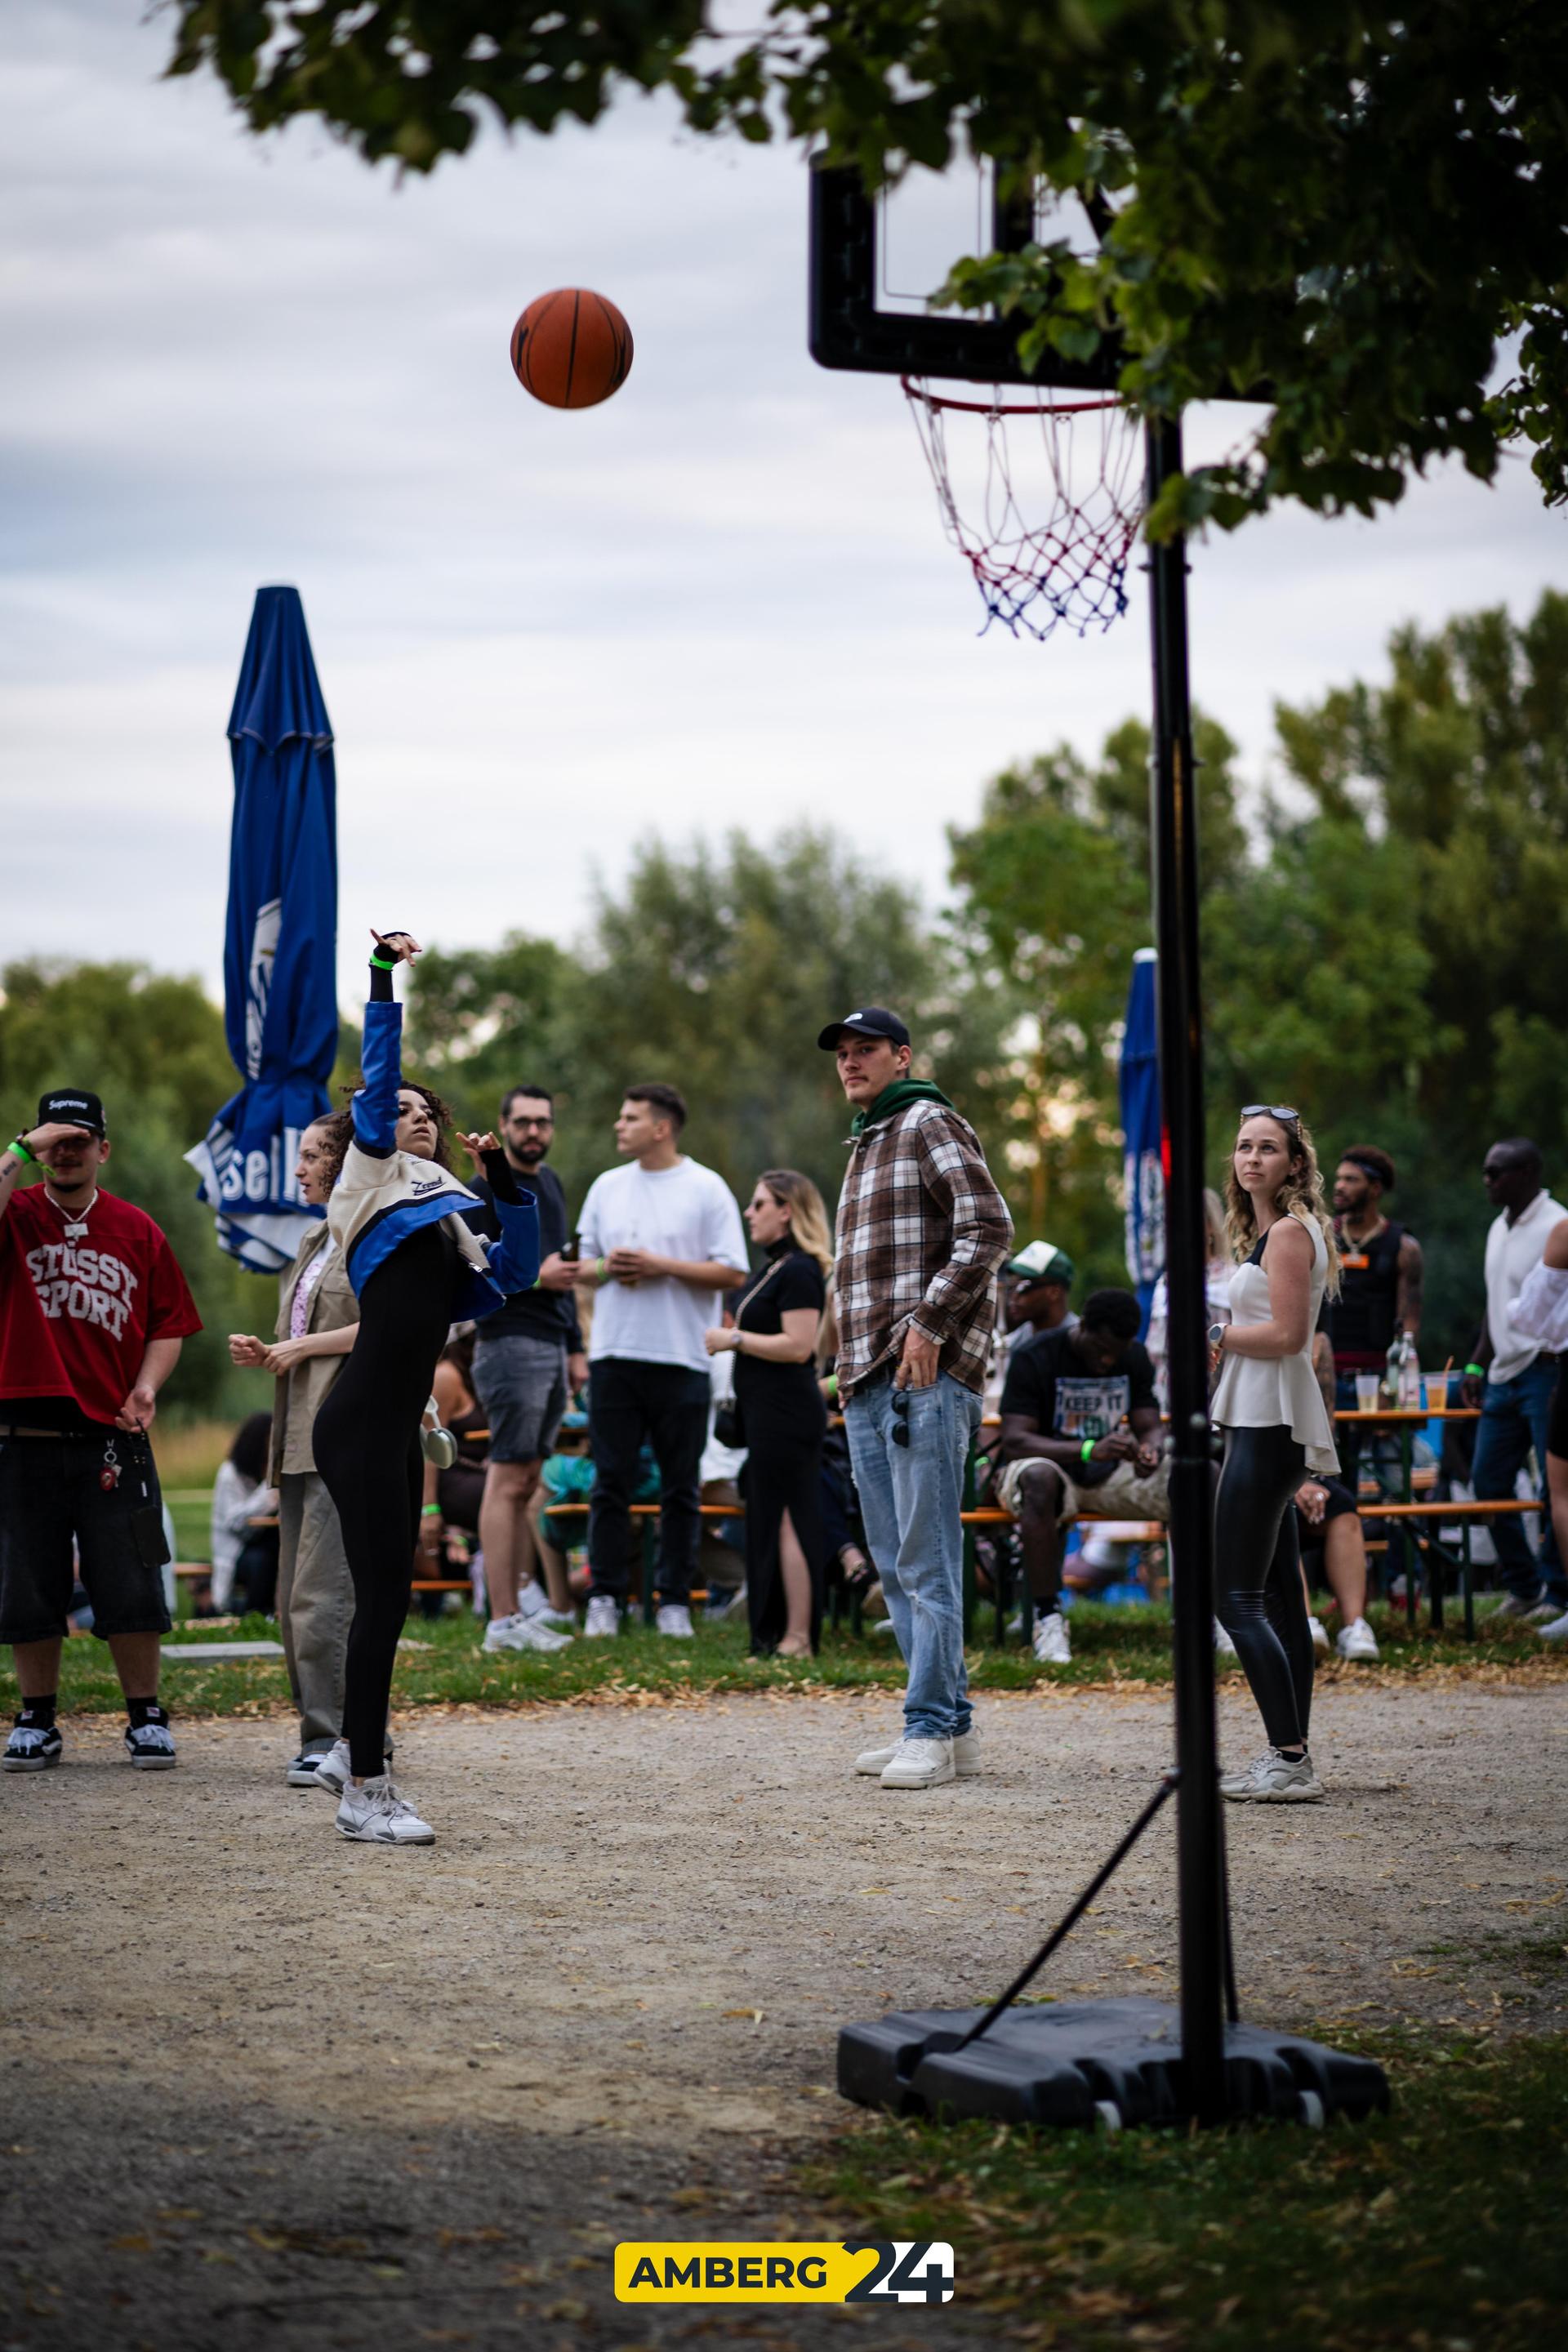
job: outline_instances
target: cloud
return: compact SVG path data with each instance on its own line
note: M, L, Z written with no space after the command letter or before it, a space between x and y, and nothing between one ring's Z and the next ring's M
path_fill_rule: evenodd
M481 140L474 155L401 189L307 125L258 143L209 82L160 82L167 22L131 24L116 0L13 0L0 22L0 336L6 356L0 452L8 528L0 570L0 712L8 850L0 913L11 950L129 953L218 977L228 787L225 724L255 586L286 579L300 586L338 740L344 992L356 989L363 922L396 919L446 941L579 928L596 871L614 880L638 838L814 820L838 825L871 863L942 891L947 824L972 820L987 774L1062 736L1086 748L1147 699L1147 615L1137 575L1130 616L1108 635L1039 647L978 632L975 593L950 549L897 384L817 372L805 352L805 179L799 155L689 139L665 101L629 100L595 131ZM1493 601L1524 609L1562 570L1562 531L1519 467L1491 493L1445 468L1375 528L1286 514L1194 551L1194 688L1263 768L1275 697L1299 700L1378 666L1391 627ZM600 287L628 314L637 353L626 389L599 410L559 416L526 398L506 363L510 321L533 293L572 281ZM1195 423L1194 446L1235 433L1226 415Z

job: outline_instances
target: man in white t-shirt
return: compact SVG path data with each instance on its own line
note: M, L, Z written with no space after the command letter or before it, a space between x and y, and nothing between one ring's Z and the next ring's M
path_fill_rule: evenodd
M581 1211L583 1280L597 1290L589 1349L589 1433L595 1475L588 1529L591 1590L584 1631L587 1637L615 1634L626 1592L632 1527L629 1512L644 1443L651 1444L660 1473L660 1530L657 1583L658 1632L690 1636L689 1597L700 1536L700 1468L709 1428L710 1385L704 1332L720 1320L723 1293L743 1282L749 1265L738 1204L721 1177L678 1150L688 1110L675 1087L652 1083L627 1089L616 1122L616 1147L628 1163L596 1179Z
M1465 1402L1481 1406L1472 1475L1477 1500L1510 1499L1531 1447L1544 1470L1551 1401L1558 1374L1557 1360L1510 1325L1508 1313L1527 1276L1542 1258L1548 1235L1568 1211L1542 1189L1542 1154L1527 1138L1495 1142L1483 1163L1483 1183L1498 1214L1489 1231L1485 1256L1487 1307L1472 1361L1466 1366ZM1500 1614L1542 1621L1555 1617L1568 1599L1568 1587L1548 1510L1543 1510L1540 1559L1532 1557L1518 1516L1504 1516L1490 1523L1501 1578L1507 1589Z

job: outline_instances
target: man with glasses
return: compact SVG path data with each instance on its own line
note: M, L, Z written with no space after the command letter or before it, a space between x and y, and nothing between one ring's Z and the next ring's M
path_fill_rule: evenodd
M517 1085L501 1102L497 1131L511 1167L535 1196L539 1210L542 1264L534 1287L513 1297L479 1326L473 1364L474 1391L490 1426L489 1454L479 1519L491 1620L484 1636L485 1650L552 1650L563 1646L564 1621L552 1612L537 1581L520 1579L526 1515L570 1395L586 1382L587 1366L573 1290L580 1269L564 1255L569 1233L563 1189L546 1160L554 1135L552 1097L542 1086ZM485 1196L482 1181L471 1188Z
M836 1296L839 1339L837 1380L867 1534L908 1675L902 1738L860 1754L856 1768L890 1789L928 1789L980 1769L963 1665L961 1521L965 1465L981 1413L985 1362L994 1320L994 1276L1012 1243L1012 1223L974 1132L935 1085L910 1077L910 1034L895 1013L871 1006L827 1024L818 1046L836 1055L839 1079L853 1111L850 1159L838 1211Z

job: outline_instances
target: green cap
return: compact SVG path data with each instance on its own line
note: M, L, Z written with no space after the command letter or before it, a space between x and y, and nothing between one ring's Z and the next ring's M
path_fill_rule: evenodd
M1035 1240L1006 1263L1004 1273L1033 1283L1051 1281L1070 1288L1075 1277L1076 1266L1065 1252L1046 1241Z

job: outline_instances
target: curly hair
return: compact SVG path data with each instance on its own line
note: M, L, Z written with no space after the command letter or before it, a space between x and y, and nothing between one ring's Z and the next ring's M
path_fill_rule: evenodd
M1274 1199L1278 1214L1296 1214L1304 1222L1314 1222L1323 1237L1327 1253L1327 1286L1330 1296L1339 1296L1339 1251L1312 1137L1303 1118L1283 1119L1269 1115L1287 1139L1293 1166ZM1248 1255L1258 1235L1252 1199L1235 1176L1234 1146L1228 1160L1225 1196L1226 1234L1238 1261Z
M404 1076L398 1090L416 1093L424 1100L437 1124L437 1144L433 1160L447 1173L455 1173L447 1141L447 1131L457 1124L453 1108L434 1090ZM354 1135L352 1106L315 1121L327 1134L331 1167L329 1191L338 1181L346 1153ZM340 1090L349 1101L363 1088L363 1078Z

